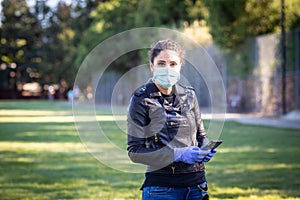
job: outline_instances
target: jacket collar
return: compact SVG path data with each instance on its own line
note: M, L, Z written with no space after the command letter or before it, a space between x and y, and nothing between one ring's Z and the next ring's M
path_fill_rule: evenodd
M173 91L176 95L181 96L183 96L187 94L186 89L186 87L185 89L182 85L178 84L175 84L173 87Z
M147 96L152 98L153 97L158 97L162 96L161 93L154 83L150 78L146 84L145 84L147 95Z

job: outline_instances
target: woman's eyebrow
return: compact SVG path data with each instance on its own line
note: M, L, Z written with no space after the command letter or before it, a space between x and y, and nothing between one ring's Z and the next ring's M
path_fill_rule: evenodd
M156 62L167 62L164 60L159 60Z

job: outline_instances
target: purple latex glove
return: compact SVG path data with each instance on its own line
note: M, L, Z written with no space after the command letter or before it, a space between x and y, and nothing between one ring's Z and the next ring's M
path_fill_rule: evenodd
M213 156L217 153L217 149L215 149L217 148L213 149L204 157L203 161L206 162L210 161Z
M202 150L198 147L196 146L192 146L188 147L180 148L175 148L174 151L174 161L177 162L181 161L182 162L189 164L195 164L195 163L204 161L204 158L211 152L209 151Z

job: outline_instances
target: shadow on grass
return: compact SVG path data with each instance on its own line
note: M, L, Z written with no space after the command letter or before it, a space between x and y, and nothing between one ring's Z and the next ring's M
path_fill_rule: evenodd
M59 101L39 100L12 100L14 101L8 100L1 100L0 103L0 109L13 110L31 110L50 111L48 110L55 111L63 111L67 110L72 111L72 104L66 101Z
M79 142L80 140L78 136L73 122L71 123L52 123L46 122L48 123L1 123L0 141L5 141L10 142L14 141L31 142Z
M1 199L10 198L37 198L44 197L41 199L63 199L67 198L76 199L85 198L90 199L91 197L107 193L114 193L115 189L127 191L134 190L138 193L137 189L142 181L142 174L128 174L119 172L111 169L94 160L90 155L86 153L66 152L62 153L54 152L38 152L26 153L10 151L2 151L0 157L5 159L1 161L0 171L6 171L1 176L1 186L2 194L0 195Z
M298 142L300 138L300 134L296 130L254 126L241 125L237 123L226 123L222 137L224 142L211 162L207 163L207 175L211 188L212 193L214 198L222 199L231 198L236 199L242 197L249 197L255 195L266 196L271 195L275 196L268 199L278 199L290 197L300 197L300 189L300 148Z

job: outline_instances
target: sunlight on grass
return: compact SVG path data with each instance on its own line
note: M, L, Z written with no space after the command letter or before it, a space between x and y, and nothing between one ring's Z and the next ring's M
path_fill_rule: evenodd
M262 164L256 164L246 165L244 166L244 170L263 170L280 169L292 169L299 168L300 171L300 164L291 164L279 163L277 164L268 164L270 165Z
M258 148L254 148L253 146L249 146L247 145L245 146L237 146L230 148L221 148L220 147L219 152L224 153L240 152L248 152L257 151L260 149Z
M247 146L237 146L230 148L220 148L218 151L218 152L223 153L242 153L258 151L262 152L271 153L276 153L280 151L279 149L273 148L267 148L257 147L249 146L245 145Z
M0 142L0 151L14 151L18 152L20 151L24 152L29 151L37 152L41 153L46 152L86 152L86 149L85 149L83 144L79 143L70 143L66 142L62 143L58 143L40 142Z
M73 122L75 121L74 116L61 116L57 115L55 116L38 116L40 117L33 116L27 117L29 116L21 117L10 117L4 116L6 117L1 116L0 119L0 123L8 123L8 122L12 123L21 122L32 123L51 122L61 123L68 122ZM85 122L97 120L98 121L109 121L122 120L126 120L126 116L123 115L119 116L114 116L105 115L101 116L82 116L76 117L76 121Z
M43 110L45 111L37 110L9 110L3 109L1 110L0 111L0 117L1 115L4 116L50 116L65 115L69 115L70 113L70 111L49 111Z
M300 171L300 164L287 164L283 163L273 164L272 163L268 164L264 163L265 164L243 164L243 166L241 166L235 165L238 167L232 168L226 168L222 170L222 173L225 174L229 174L242 173L248 171L256 171L275 170L280 170L295 169L299 169Z
M219 187L213 184L210 188L213 194L210 199L219 200L235 199L238 200L282 200L283 198L287 200L299 200L299 198L295 197L296 198L290 197L290 198L282 196L282 192L278 190L262 190L255 188L249 188L245 189L237 187ZM232 197L230 198L225 198L227 197Z

